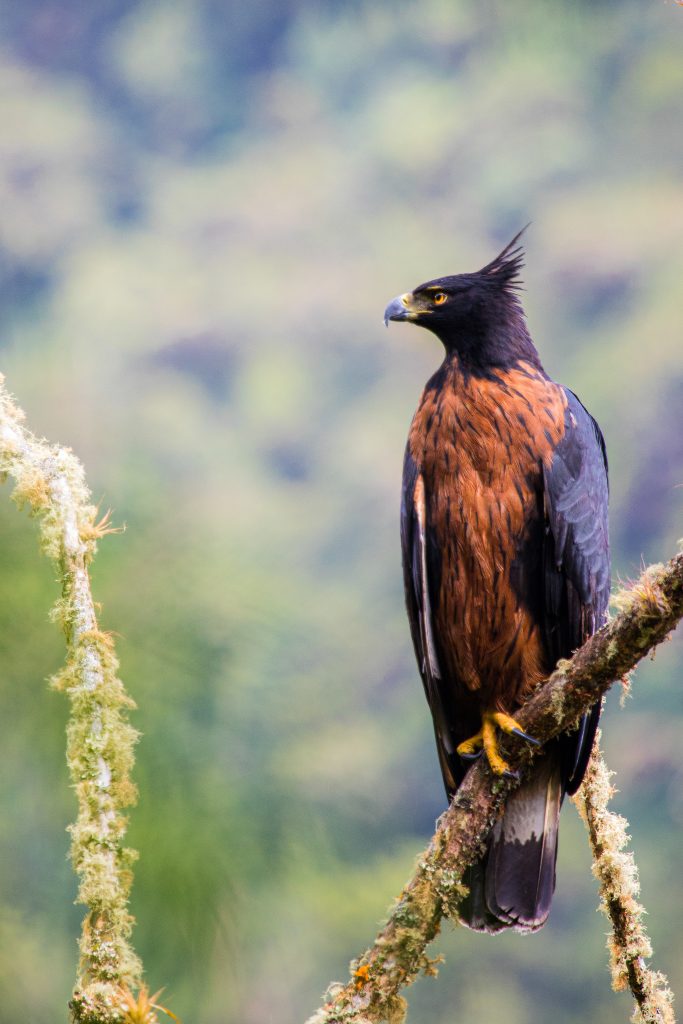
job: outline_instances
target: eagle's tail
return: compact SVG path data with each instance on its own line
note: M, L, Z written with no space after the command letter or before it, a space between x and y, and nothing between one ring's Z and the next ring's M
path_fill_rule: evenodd
M469 887L469 894L460 905L458 913L462 923L475 930L494 933L507 928L528 932L539 929L547 919L555 886L555 865L557 850L559 816L563 790L559 758L556 751L551 751L536 762L530 776L508 799L503 816L491 832L486 854L465 873L463 883Z

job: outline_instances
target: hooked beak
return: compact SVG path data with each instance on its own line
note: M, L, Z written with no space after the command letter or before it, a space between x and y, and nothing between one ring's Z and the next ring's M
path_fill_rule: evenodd
M395 297L387 306L384 313L384 324L388 327L389 321L398 321L410 319L414 319L416 314L411 309L410 305L412 298L411 292Z

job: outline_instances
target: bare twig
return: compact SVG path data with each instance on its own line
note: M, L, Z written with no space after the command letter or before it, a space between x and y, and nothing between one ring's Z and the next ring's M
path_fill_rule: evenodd
M630 988L636 1002L633 1021L645 1024L674 1024L672 997L666 977L648 967L646 959L652 957L652 947L643 922L644 909L638 901L640 889L637 867L632 853L625 849L628 841L626 820L609 810L608 804L614 792L610 779L613 774L607 768L600 749L598 737L584 781L574 800L587 827L594 860L593 871L600 884L601 908L611 921L613 932L608 938L613 988L617 991Z
M106 1024L123 1019L122 994L129 986L139 987L142 968L128 941L133 920L128 911L128 895L132 877L131 867L136 855L123 844L127 820L122 811L134 801L136 793L130 778L136 732L127 721L127 711L134 705L117 676L117 665L112 637L99 629L87 569L95 552L97 539L110 530L107 515L97 523L97 510L91 503L81 464L70 451L37 439L23 425L23 414L13 403L0 377L0 474L12 476L16 483L12 498L21 506L27 505L40 520L41 547L57 566L63 591L51 615L63 628L67 645L66 663L51 684L68 695L72 704L67 733L67 760L78 799L78 819L72 827L71 859L80 880L78 899L87 906L80 944L79 980L71 1005L72 1020L81 1024Z
M481 761L471 768L447 812L441 818L431 843L419 860L414 874L405 886L374 944L351 964L351 980L345 985L332 985L324 1003L307 1024L375 1024L382 1021L398 1024L404 1017L406 1004L399 992L422 971L434 973L433 962L426 957L426 947L438 933L442 917L452 915L462 895L462 873L482 853L486 838L514 782L494 777ZM650 566L632 587L617 595L618 615L568 660L561 661L548 681L538 689L516 716L522 728L543 742L575 725L580 715L672 630L683 615L683 553L664 565ZM532 760L535 752L527 745L508 749L505 758L522 768Z

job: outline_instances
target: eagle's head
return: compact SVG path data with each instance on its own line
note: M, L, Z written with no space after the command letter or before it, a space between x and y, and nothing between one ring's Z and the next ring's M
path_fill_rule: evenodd
M466 367L474 370L478 367L509 366L523 358L539 366L538 357L527 330L523 312L517 293L521 286L520 272L524 259L523 247L518 244L523 228L494 260L476 272L436 278L420 285L412 291L398 296L389 303L383 316L386 326L391 321L408 321L425 327L437 335L449 353L455 352Z

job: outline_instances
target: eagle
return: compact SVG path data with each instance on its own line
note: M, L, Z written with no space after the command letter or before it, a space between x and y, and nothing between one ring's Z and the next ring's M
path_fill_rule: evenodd
M478 271L433 279L390 301L384 321L406 321L429 329L446 350L443 362L424 388L410 428L404 462L400 521L406 607L418 666L433 721L438 758L449 801L457 790L472 760L483 755L495 775L511 774L499 746L502 733L536 744L513 717L527 696L550 674L559 659L568 657L605 621L610 591L608 520L608 468L605 444L599 425L572 391L549 378L529 333L519 295L524 254L519 232L497 257ZM492 934L509 928L528 933L546 923L554 891L559 815L563 798L579 788L589 759L601 709L599 700L573 730L548 743L508 800L480 860L469 869L464 880L470 892L458 909L463 924Z

